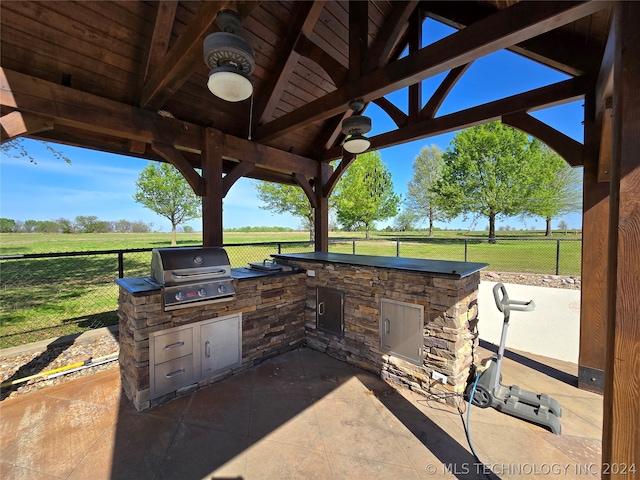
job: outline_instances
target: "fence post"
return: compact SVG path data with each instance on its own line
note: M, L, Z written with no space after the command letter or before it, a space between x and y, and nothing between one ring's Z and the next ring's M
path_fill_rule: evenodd
M354 254L355 256L356 250L356 242L354 239L352 242L352 254Z
M559 271L560 255L560 240L557 240L556 255L556 264L555 275L559 275Z
M277 244L278 248L278 254L281 254L281 243L279 243Z
M123 256L123 252L122 251L118 251L118 272L119 278L124 278Z
M466 237L464 240L464 261L467 262L468 260L468 241Z
M396 241L396 257L400 257L400 241L398 238Z

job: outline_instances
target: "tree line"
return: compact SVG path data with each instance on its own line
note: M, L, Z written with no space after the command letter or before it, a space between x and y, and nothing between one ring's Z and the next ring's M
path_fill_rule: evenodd
M368 152L358 156L339 181L334 192L329 199L329 206L339 225L346 231L364 228L368 235L375 222L394 217L394 228L400 231L415 230L417 225L428 224L428 236L433 236L434 221L447 222L459 216L476 221L481 218L488 220L488 242L495 242L496 220L507 217L542 217L546 223L546 235L551 236L551 219L580 210L582 201L581 172L572 168L554 151L538 140L499 122L492 122L466 129L457 133L444 153L436 146L424 147L414 161L412 178L408 184L407 198L403 199L394 192L390 174L378 152ZM260 182L256 186L259 199L264 203L260 208L301 218L313 237L314 212L301 187ZM562 228L567 229L565 221Z
M28 220L24 221L5 218L0 218L0 233L61 233L65 234L84 233L148 233L152 231L153 223L147 223L140 221L130 221L123 219L116 221L107 221L101 220L96 216L77 216L73 221L66 218L60 218L56 220Z

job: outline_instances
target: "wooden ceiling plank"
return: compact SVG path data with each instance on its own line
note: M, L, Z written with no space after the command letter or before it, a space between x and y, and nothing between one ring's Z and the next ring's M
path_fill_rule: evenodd
M296 44L301 36L305 36L310 34L324 6L324 2L317 1L300 3L294 16L296 20L289 33L278 49L280 53L275 63L280 67L279 71L271 76L269 82L262 90L266 93L257 98L256 117L260 125L272 116L278 101L282 95L297 62L299 55L295 49Z
M502 116L502 122L506 124L530 134L545 143L561 156L570 166L575 167L583 165L583 156L584 152L583 145L575 140L525 112L524 111Z
M153 31L146 55L143 78L145 83L149 79L149 75L157 69L162 59L169 49L169 44L178 4L178 0L163 0L157 3L157 7Z
M406 30L409 19L419 2L416 0L411 1L404 1L392 2L393 8L391 15L387 18L378 34L369 49L365 65L364 74L379 69L387 63L392 53L397 47L398 39L403 38L402 31Z
M400 129L375 136L370 138L371 144L370 150L376 150L457 130L499 119L505 115L522 111L530 111L559 105L583 98L592 83L587 77L577 77L533 90L432 119L423 120ZM334 147L323 154L321 160L328 161L338 158L342 155L342 149Z
M202 55L202 44L205 36L215 30L214 26L217 13L229 5L230 1L212 1L202 3L201 7L170 50L163 58L160 66L150 77L143 87L140 104L143 108L156 109L162 107L171 96L186 82L197 66L203 62ZM256 6L256 2L233 2L234 7L238 8L237 12L242 19L248 15L252 8Z
M3 106L45 116L51 116L56 124L66 125L86 131L98 133L129 140L137 140L149 143L155 141L170 143L179 150L200 154L202 150L203 127L175 119L162 117L154 112L134 107L8 70L0 67L0 104ZM223 133L226 148L225 157L253 161L272 168L314 176L317 170L317 162L308 158L283 151Z
M461 78L471 65L471 62L455 68L449 72L420 112L420 118L425 119L430 118L434 118L436 113L456 83Z
M260 140L266 142L292 131L333 116L345 111L351 99L361 98L366 102L374 100L392 92L479 58L593 13L605 7L604 3L589 2L520 2L416 52L368 74L307 105L258 128L255 136Z
M151 145L152 150L166 161L174 166L180 171L194 191L196 195L203 197L205 194L205 180L173 145L154 140Z
M2 142L24 135L29 135L51 130L54 128L53 119L18 111L14 111L0 117L0 124L2 128Z

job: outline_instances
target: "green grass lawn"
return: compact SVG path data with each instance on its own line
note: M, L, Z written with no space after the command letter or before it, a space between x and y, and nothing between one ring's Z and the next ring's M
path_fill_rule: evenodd
M0 348L21 344L117 323L117 286L113 281L118 275L118 255L112 254L31 259L17 258L0 261ZM0 254L42 253L163 247L170 246L170 233L141 234L0 234ZM500 238L496 244L487 244L485 231L480 236L466 237L468 261L488 263L491 271L555 274L557 242L539 239L523 240ZM225 232L224 241L233 267L245 266L250 262L263 260L278 252L278 245L243 245L250 243L283 242L280 246L281 253L313 251L307 232ZM400 256L461 261L465 259L465 232L438 231L435 237L430 239L421 232L403 232L400 239ZM370 241L365 240L363 232L351 233L333 232L330 237L330 252L353 253L353 239L356 238L355 254L396 256L398 233L374 232ZM560 275L580 275L581 241L562 241L560 253ZM126 252L124 256L124 277L149 275L151 252ZM201 245L201 234L178 234L178 245ZM558 235L558 239L576 239L574 235Z

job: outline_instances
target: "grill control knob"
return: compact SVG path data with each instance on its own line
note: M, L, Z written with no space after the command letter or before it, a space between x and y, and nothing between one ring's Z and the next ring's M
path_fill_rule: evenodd
M224 293L228 290L227 289L225 285L219 285L217 289L219 293L223 294Z
M207 293L206 289L202 288L197 291L199 292L197 292L200 297L203 297L207 295Z
M180 301L185 299L186 295L184 292L181 291L175 294L175 296L176 300Z

